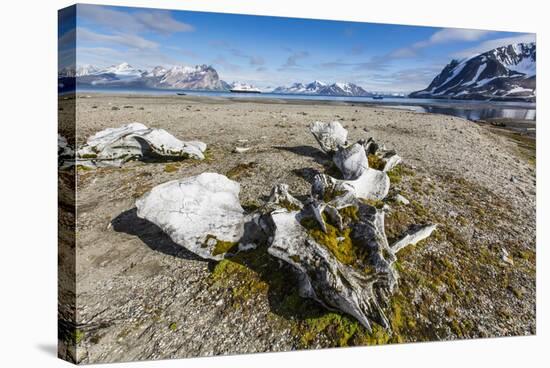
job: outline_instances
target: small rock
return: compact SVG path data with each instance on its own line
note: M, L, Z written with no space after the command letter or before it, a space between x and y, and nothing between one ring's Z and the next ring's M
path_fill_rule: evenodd
M401 204L407 205L410 204L410 201L406 198L400 194L396 194L395 197L395 201Z
M501 248L502 254L502 260L506 263L513 266L514 264L513 260L510 256L508 252L505 248Z
M235 147L232 152L235 153L244 153L250 150L252 148L248 147Z

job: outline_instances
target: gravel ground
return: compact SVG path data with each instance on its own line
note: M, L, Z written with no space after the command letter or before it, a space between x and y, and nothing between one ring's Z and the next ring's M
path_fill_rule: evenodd
M241 203L246 206L262 205L275 183L287 183L296 197L307 196L312 175L329 169L330 163L307 128L310 122L339 120L348 130L350 142L370 136L402 155L407 173L392 188L412 201L412 206L394 205L387 221L388 232L407 229L399 213L407 214L407 220L441 223L438 234L405 254L401 261L403 281L398 295L409 301L402 307L408 322L404 327L397 327L401 342L533 334L535 330L535 206L536 196L535 163L514 140L461 118L350 104L286 101L238 102L220 98L121 96L93 95L76 99L77 143L100 130L132 122L165 129L182 140L201 140L210 146L207 160L176 163L129 163L120 169L78 170L76 257L77 362L91 363L276 351L366 343L356 337L343 344L336 343L330 328L318 329L304 340L304 330L312 322L276 309L267 288L234 302L240 274L230 274L224 279L216 278L216 265L193 256L170 241L156 226L135 217L134 200L159 183L208 171L221 173L241 183ZM245 153L231 153L235 147L252 147ZM502 261L506 251L513 263ZM60 106L69 105L72 101L60 101ZM60 115L69 114L66 106Z

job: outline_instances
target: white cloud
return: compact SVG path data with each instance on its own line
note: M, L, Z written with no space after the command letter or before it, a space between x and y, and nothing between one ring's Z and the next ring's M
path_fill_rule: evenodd
M459 58L463 58L488 51L495 48L512 44L519 43L525 43L536 42L536 34L522 34L517 36L503 38L499 38L485 41L475 47L460 51L454 54L453 56Z
M140 33L147 32L153 32L167 34L178 32L187 32L195 30L192 25L174 19L169 11L157 10L126 12L102 6L82 4L84 5L78 5L77 12L78 16L86 20L91 21L110 30L117 31Z
M475 41L479 40L492 32L492 31L469 29L450 28L446 28L441 30L434 33L426 42L426 46L456 41Z
M484 37L492 33L492 31L452 28L444 28L434 33L428 39L417 42L410 46L394 50L388 55L392 58L400 59L401 58L408 58L415 57L419 50L432 46L451 42L462 41L470 42L479 40Z
M156 42L151 41L136 35L119 33L117 34L102 34L94 32L84 28L77 28L77 44L84 42L95 42L105 44L117 45L140 49L153 49L159 46Z

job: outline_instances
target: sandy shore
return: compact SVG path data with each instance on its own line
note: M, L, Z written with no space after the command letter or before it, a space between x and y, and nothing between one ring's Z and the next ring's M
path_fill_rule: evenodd
M404 301L399 311L392 310L396 333L382 342L401 342L535 334L535 178L534 145L459 118L387 108L347 104L276 100L264 101L236 101L220 98L92 95L76 99L77 137L79 144L96 131L132 122L165 129L182 140L201 140L209 145L208 160L176 163L129 163L121 169L80 170L78 177L77 291L78 319L83 334L79 342L78 360L88 363L272 351L380 343L359 327L341 337L342 320L308 302L299 301L308 311L288 308L291 286L281 289L260 268L224 269L192 256L170 241L158 228L135 217L134 200L156 184L208 171L225 174L241 184L241 203L250 208L263 204L273 184L286 182L296 197L308 195L309 181L316 172L324 172L331 166L307 128L310 122L339 120L349 131L350 142L371 136L403 156L405 171L393 188L413 202L390 214L385 229L390 235L414 223L431 222L441 224L436 236L403 255L400 262L402 281L397 297ZM236 146L252 148L244 154L231 153ZM503 262L503 251L510 253L514 265ZM240 287L255 292L236 294ZM258 282L252 286L243 275ZM72 101L61 100L60 107Z

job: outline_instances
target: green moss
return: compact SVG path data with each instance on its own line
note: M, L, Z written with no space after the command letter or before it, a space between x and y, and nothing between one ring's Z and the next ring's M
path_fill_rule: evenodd
M428 220L429 216L428 212L424 206L418 202L413 200L414 201L410 201L410 204L415 213L415 215L419 218L420 218Z
M93 170L92 168L87 166L82 165L78 165L76 166L78 171L89 171Z
M297 263L300 262L300 257L297 255L293 255L289 257L293 260L293 261Z
M369 272L373 271L369 267L369 255L368 248L358 241L352 238L352 226L346 226L341 230L329 222L327 217L323 214L326 227L326 232L323 231L317 221L313 218L303 218L300 223L307 231L310 236L318 243L326 247L334 257L344 264L354 266L364 272ZM346 223L360 220L357 206L349 206L338 211Z
M322 334L328 336L333 341L335 346L341 347L353 344L351 340L359 329L361 327L357 321L347 316L337 313L327 313L319 317L307 318L301 329L301 333L300 342L303 347L308 347Z
M522 290L514 286L510 285L508 286L508 290L510 290L516 298L521 299L523 298L523 294Z
M326 188L323 194L323 198L324 202L329 202L334 199L346 193L344 191L340 191L333 188Z
M83 154L79 156L83 159L95 159L97 158L97 154L91 153L87 153L89 154Z
M236 179L249 175L251 170L257 167L257 163L255 162L252 162L248 163L241 163L235 166L227 171L226 176L231 179Z
M366 204L376 208L378 209L382 209L384 205L384 202L380 200L368 199L362 199L361 201Z
M422 187L422 185L420 181L418 180L414 180L411 184L411 190L416 193L421 193L423 192Z
M383 170L386 163L385 160L374 154L368 154L368 162L369 168L375 169L378 170Z
M84 339L85 334L82 330L76 329L75 328L74 335L74 341L77 345L78 344Z
M534 251L526 249L522 250L519 250L514 253L515 257L528 261L532 263L535 263L536 259L536 255Z
M301 208L297 205L286 200L284 200L279 202L279 205L284 208L290 211L299 211Z
M212 272L211 278L217 286L228 288L231 292L234 307L242 307L246 301L259 295L267 293L269 286L266 282L262 280L256 272L244 265L229 259L225 259L217 263Z
M208 234L206 237L204 244L205 248L212 238L213 239L217 242L216 243L212 251L212 255L215 256L229 252L232 249L238 245L238 243L236 242L224 241L216 238L214 235Z
M261 207L259 203L255 201L250 201L242 204L243 209L247 212L253 212L257 210Z
M359 216L358 207L354 206L349 206L339 210L339 214L341 215L344 220L357 221L359 220Z
M392 170L391 170L387 172L387 174L392 184L398 184L402 181L404 176L414 176L415 172L411 169L407 167L402 164L395 166Z
M214 161L214 151L209 147L202 153L204 157L204 161L208 162L213 161Z
M172 163L168 163L170 164L166 164L164 168L164 172L169 173L175 172L179 170L179 165Z
M307 230L309 235L318 243L324 246L341 262L348 265L354 264L357 259L357 255L350 236L351 229L348 226L341 231L336 227L326 222L327 233L323 232L316 221L313 219L302 219L301 223Z
M414 219L405 211L392 211L385 216L385 231L389 241L391 243L399 238L409 227L413 223Z
M174 332L177 330L177 323L175 322L171 322L168 327L169 327L170 330Z

